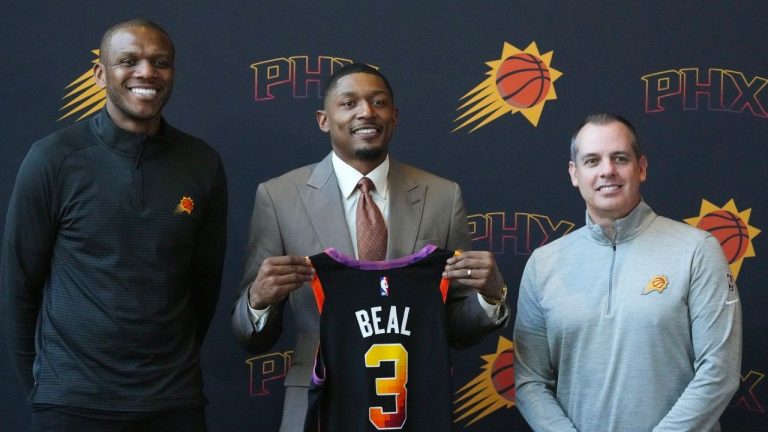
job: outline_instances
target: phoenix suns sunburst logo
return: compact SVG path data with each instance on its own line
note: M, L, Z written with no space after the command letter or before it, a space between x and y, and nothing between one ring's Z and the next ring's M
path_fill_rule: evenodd
M496 352L482 357L486 362L481 373L457 391L454 405L458 405L454 410L455 422L466 421L468 426L487 416L503 407L510 408L515 405L514 356L514 343L500 335Z
M719 207L703 198L698 218L697 216L683 220L690 225L710 232L720 243L730 266L734 279L737 278L744 259L754 257L755 253L752 240L762 231L748 224L752 208L741 211L738 210L733 199L729 200L723 207Z
M642 293L644 295L655 291L661 295L670 283L666 275L654 275L645 287Z
M179 214L184 213L191 214L194 208L194 202L192 198L187 196L183 196L178 204L175 208L175 214Z
M486 74L488 77L460 99L464 102L456 111L466 110L453 121L461 123L452 132L473 124L470 134L507 113L513 114L520 112L534 127L538 124L546 101L557 99L553 83L563 74L551 67L553 51L541 54L538 49L536 43L532 42L524 51L508 43L504 44L501 59L485 63L491 68Z
M63 98L65 104L59 109L65 113L56 121L60 121L76 114L81 113L76 120L79 121L100 110L106 104L106 89L99 87L96 81L90 68L64 88L71 89ZM99 49L95 49L91 51L97 57L90 62L94 64L98 63Z

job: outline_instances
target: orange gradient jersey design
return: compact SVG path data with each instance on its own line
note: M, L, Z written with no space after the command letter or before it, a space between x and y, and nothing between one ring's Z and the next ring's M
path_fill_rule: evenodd
M387 411L381 406L369 407L369 419L375 427L381 430L402 428L407 418L407 390L406 385L408 381L408 353L401 344L375 344L365 353L365 363L367 368L380 368L383 362L390 362L394 364L394 375L390 377L377 378L375 386L377 395L384 396L394 396L396 400L394 411Z
M428 246L413 255L389 261L360 261L344 256L332 249L309 258L316 272L311 285L320 318L320 343L313 370L305 431L450 430L452 423L451 384L445 307L449 282L441 277L446 261L454 252ZM417 373L427 370L431 373Z

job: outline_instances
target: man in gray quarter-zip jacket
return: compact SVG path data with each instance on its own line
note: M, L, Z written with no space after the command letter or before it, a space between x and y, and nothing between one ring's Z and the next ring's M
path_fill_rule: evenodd
M590 115L572 138L569 170L573 185L578 187L587 205L586 226L536 250L528 261L521 281L514 335L516 355L515 372L517 407L535 431L624 432L650 431L691 432L721 431L718 420L739 385L741 353L741 311L738 293L718 240L706 232L655 214L641 198L640 185L646 178L647 159L641 153L635 130L625 118L606 114Z
M170 126L160 114L172 88L174 49L168 35L153 22L133 20L113 26L104 36L94 76L107 95L106 108L93 117L57 132L33 144L20 168L9 205L2 247L0 321L7 337L10 356L32 405L32 431L205 430L204 398L200 365L200 349L216 308L226 241L227 189L222 165L218 153L204 142Z

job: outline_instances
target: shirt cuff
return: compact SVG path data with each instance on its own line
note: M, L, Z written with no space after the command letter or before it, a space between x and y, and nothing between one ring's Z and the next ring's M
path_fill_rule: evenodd
M497 321L499 319L501 310L501 303L494 305L487 302L478 291L477 296L478 300L481 306L491 320Z
M254 332L260 332L263 328L267 320L270 310L270 306L264 309L255 309L250 306L250 304L247 304L249 316L254 328Z

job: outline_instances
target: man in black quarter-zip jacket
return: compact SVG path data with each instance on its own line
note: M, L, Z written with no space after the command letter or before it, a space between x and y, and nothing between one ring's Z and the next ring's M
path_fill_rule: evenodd
M92 68L96 82L107 91L106 108L90 119L61 130L35 143L20 167L8 210L2 248L0 316L12 359L33 407L32 429L93 431L132 430L150 431L167 430L202 431L206 430L199 351L217 305L226 240L227 188L220 156L207 144L170 126L160 114L172 91L174 47L168 34L153 22L137 19L114 25L102 38L99 62Z

